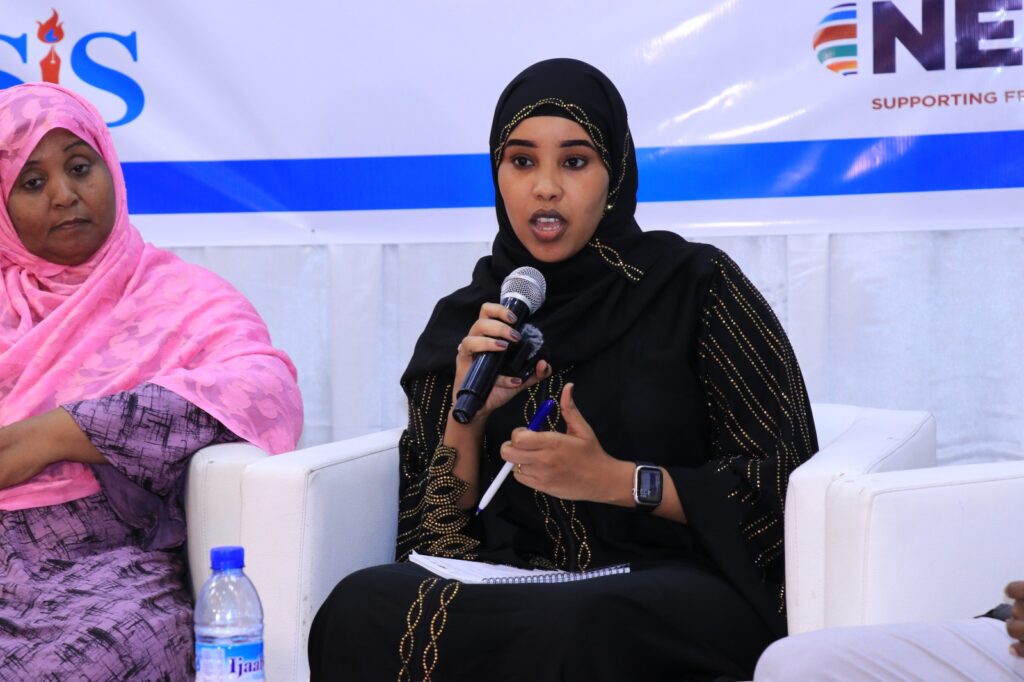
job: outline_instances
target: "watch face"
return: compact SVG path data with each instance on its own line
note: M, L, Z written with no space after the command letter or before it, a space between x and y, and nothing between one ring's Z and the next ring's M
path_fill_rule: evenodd
M660 503L662 496L662 473L661 468L642 466L637 469L636 494L636 498L638 502L650 504L656 504Z

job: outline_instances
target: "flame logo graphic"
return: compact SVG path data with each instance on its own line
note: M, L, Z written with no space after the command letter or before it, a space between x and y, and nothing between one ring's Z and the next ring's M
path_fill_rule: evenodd
M37 33L37 38L44 43L53 44L59 42L64 38L63 23L59 21L59 16L56 10L53 8L53 14L45 23L36 21L39 26Z

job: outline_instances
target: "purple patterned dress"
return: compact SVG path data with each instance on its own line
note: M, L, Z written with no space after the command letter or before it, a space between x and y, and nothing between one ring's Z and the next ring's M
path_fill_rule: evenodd
M182 547L186 533L183 500L185 474L190 456L205 446L239 439L216 419L171 391L149 383L134 390L63 406L110 464L93 466L102 492L69 503L17 511L0 511L0 680L83 680L94 682L113 680L177 681L193 679L192 597L189 590Z

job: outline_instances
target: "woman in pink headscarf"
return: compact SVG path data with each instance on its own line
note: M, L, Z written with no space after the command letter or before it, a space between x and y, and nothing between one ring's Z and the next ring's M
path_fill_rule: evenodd
M81 97L59 86L33 83L0 91L0 186L4 204L0 224L0 679L179 680L192 678L192 608L180 549L185 537L182 491L188 458L198 449L216 443L245 439L274 454L294 448L302 426L302 406L291 361L271 344L265 325L248 301L222 279L144 242L129 221L123 177L109 131L96 110Z

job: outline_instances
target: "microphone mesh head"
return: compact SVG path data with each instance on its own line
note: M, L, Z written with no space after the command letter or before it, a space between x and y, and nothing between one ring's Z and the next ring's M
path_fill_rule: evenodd
M541 272L533 267L523 266L512 271L504 280L501 287L501 298L503 299L509 296L514 296L524 301L528 306L531 314L535 313L543 303L546 295L546 282Z

